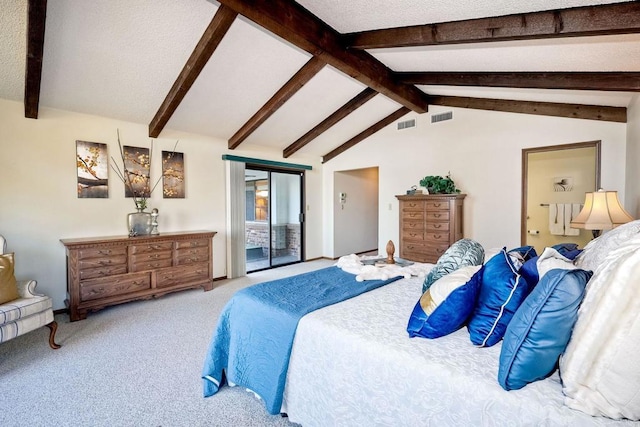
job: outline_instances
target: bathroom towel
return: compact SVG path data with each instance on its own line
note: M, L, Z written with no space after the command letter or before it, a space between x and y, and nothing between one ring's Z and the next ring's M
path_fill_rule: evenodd
M564 235L565 223L564 208L564 204L549 204L549 226L550 234L555 235Z
M580 230L575 228L571 228L570 224L571 220L575 218L579 214L581 207L579 203L572 204L564 204L564 228L565 230L564 235L569 236L577 236L580 234Z

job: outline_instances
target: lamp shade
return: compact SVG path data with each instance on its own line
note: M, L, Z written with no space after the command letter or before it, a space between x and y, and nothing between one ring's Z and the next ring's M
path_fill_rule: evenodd
M624 210L619 201L616 191L605 191L601 189L596 192L586 193L584 206L580 213L571 221L571 228L580 228L590 230L608 230L633 220L633 218Z

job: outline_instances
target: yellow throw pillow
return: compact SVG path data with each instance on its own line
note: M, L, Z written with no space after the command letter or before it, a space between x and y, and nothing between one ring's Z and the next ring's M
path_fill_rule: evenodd
M14 253L0 255L0 305L20 298L14 273Z

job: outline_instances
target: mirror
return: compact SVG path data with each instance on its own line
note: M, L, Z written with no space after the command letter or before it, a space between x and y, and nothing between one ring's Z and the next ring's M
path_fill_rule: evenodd
M534 148L522 150L522 199L521 244L534 246L539 255L546 247L561 243L577 243L581 249L592 239L591 231L572 229L569 226L570 219L578 214L584 202L585 193L597 190L600 185L600 141L587 142Z

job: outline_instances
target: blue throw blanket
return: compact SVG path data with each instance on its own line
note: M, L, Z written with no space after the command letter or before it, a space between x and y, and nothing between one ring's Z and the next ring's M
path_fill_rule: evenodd
M223 370L228 381L249 389L261 396L269 413L278 414L281 408L286 377L293 340L299 319L309 312L350 298L392 282L402 277L397 277L386 280L356 282L355 275L347 273L335 266L282 279L255 285L238 291L226 305L219 319L205 362L203 373L205 398L215 394L224 383Z

